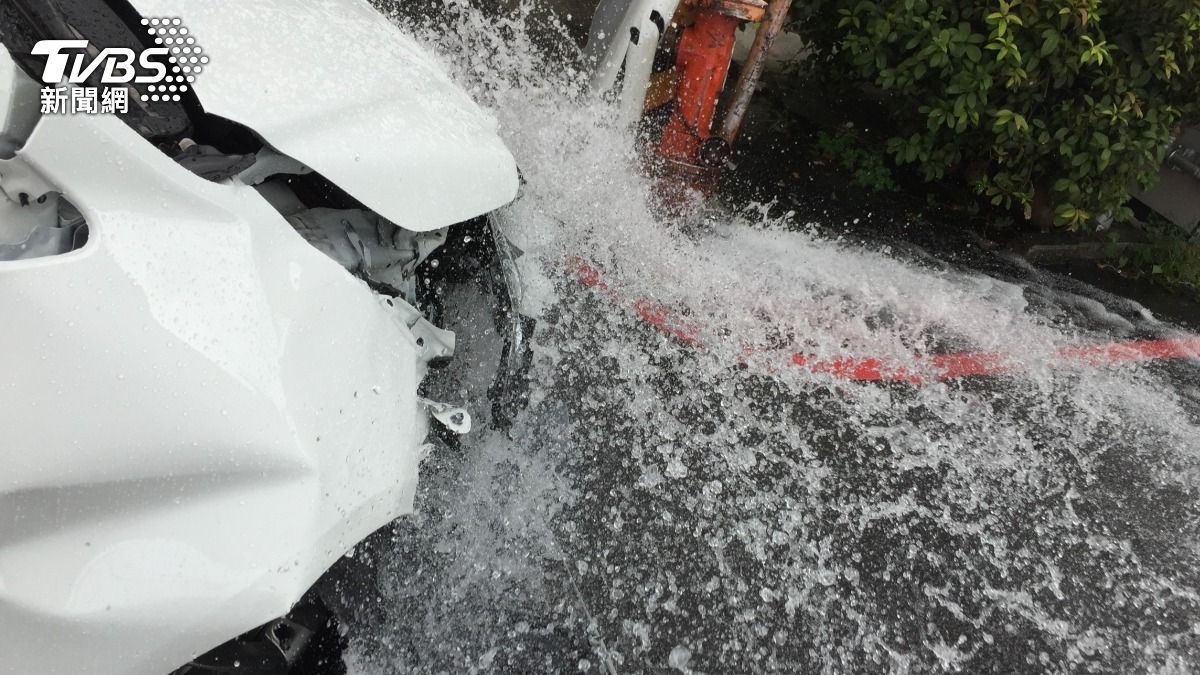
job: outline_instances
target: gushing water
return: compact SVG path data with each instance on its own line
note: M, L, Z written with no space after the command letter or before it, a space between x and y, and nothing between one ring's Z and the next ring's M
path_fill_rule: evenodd
M1200 668L1200 470L1200 393L1195 363L1109 369L1031 369L1017 376L920 387L852 384L771 364L797 350L823 357L858 354L911 360L913 354L965 350L1015 351L1031 363L1063 346L1172 330L1132 303L1018 278L998 279L908 254L839 242L767 205L701 206L674 220L655 219L648 207L652 185L637 173L631 131L614 126L611 105L586 96L583 76L536 47L529 30L530 5L497 19L448 0L450 17L414 27L480 102L492 109L526 179L521 198L504 212L509 235L523 251L527 311L538 313L532 399L509 433L485 430L425 460L417 516L401 522L350 628L352 666L361 673L504 672L1193 672ZM704 330L705 349L693 349L650 329L612 299L574 284L564 261L574 255L591 262L625 295L673 309ZM461 371L490 362L488 336L472 336L470 315L486 313L485 298L460 297ZM465 397L483 389L456 382Z

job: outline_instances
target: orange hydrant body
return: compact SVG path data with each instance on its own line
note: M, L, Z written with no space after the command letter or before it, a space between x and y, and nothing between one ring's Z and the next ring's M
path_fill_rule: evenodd
M696 17L694 23L683 31L678 46L676 65L679 83L673 112L662 134L658 147L659 155L669 160L692 165L699 165L701 145L712 136L712 127L718 101L725 85L733 53L737 28L741 22L739 18L710 10L703 10Z

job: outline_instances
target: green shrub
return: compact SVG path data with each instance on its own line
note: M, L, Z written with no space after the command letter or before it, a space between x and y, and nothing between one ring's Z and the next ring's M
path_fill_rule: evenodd
M1194 292L1200 292L1200 242L1186 241L1176 226L1161 219L1156 219L1148 225L1148 241L1119 248L1120 239L1116 234L1110 235L1111 246L1108 253L1110 260L1125 273L1148 279L1169 287L1187 286Z
M833 134L823 131L819 132L817 138L817 149L824 155L835 162L852 176L854 183L873 192L889 192L896 191L898 187L879 153L869 150L858 136L850 129L844 127L837 129Z
M807 0L795 3L795 28L814 46L813 65L828 73L882 88L895 128L887 148L898 164L917 165L927 180L940 180L948 171L971 168L977 191L998 206L1022 208L1029 219L1037 210L1060 225L1076 230L1104 213L1125 220L1130 187L1153 184L1165 149L1183 122L1194 120L1200 107L1200 0Z

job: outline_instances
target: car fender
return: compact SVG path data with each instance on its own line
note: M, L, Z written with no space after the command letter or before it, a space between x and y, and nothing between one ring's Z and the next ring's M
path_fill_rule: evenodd
M112 115L44 116L15 158L60 189L88 220L89 238L82 248L62 255L0 263L0 303L6 318L0 336L0 459L0 626L3 672L160 675L237 634L284 614L331 564L365 536L411 509L427 419L416 393L427 356L412 335L418 314L399 299L383 298L305 241L252 187L208 182L176 164Z

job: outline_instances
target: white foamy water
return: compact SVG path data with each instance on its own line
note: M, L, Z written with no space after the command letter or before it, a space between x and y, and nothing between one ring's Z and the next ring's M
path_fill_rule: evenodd
M1200 414L1196 364L1050 371L1035 365L1059 347L1101 341L1134 330L1172 331L1126 300L1052 290L1041 282L994 278L937 262L825 238L779 209L749 204L699 210L668 223L647 208L653 185L637 172L630 131L612 126L610 106L584 96L581 77L532 47L527 7L500 20L466 8L439 24L414 27L479 101L494 111L526 179L521 198L504 213L510 235L522 249L531 311L539 312L531 402L508 434L481 428L459 448L438 450L424 465L417 517L402 521L350 628L352 670L362 673L485 672L1191 672L1200 668L1200 579L1197 493ZM840 383L796 369L736 365L748 344L760 355L879 356L903 362L914 354L959 350L1011 352L1033 365L1021 376L920 388ZM704 351L682 346L635 319L627 307L577 285L562 263L569 255L589 259L623 295L668 307L703 330ZM459 314L482 314L464 297ZM458 328L471 353L470 321Z

